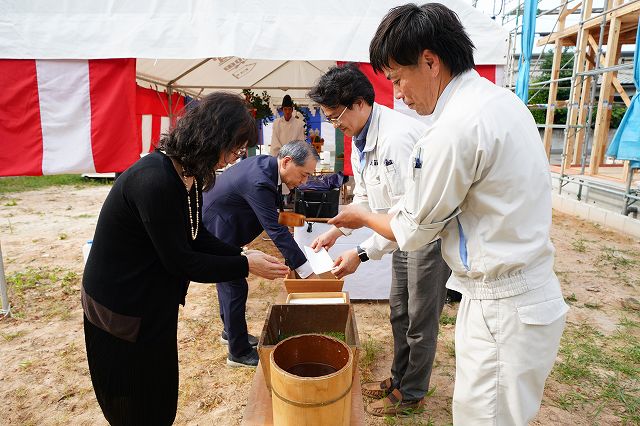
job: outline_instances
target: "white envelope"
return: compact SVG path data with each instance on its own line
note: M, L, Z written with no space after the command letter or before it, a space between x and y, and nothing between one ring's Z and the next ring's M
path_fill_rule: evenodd
M310 246L304 246L305 254L308 260L313 271L317 275L333 270L333 261L327 251L323 247L317 254Z

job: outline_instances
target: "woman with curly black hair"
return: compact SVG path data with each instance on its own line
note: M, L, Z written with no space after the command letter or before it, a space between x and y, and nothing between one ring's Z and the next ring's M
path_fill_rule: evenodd
M244 278L250 272L269 279L284 277L289 269L273 257L254 250L246 252L220 241L207 232L201 222L202 191L214 185L215 170L235 161L245 153L248 146L255 146L257 139L257 129L244 101L236 95L221 92L210 94L178 121L176 128L162 139L157 150L136 162L116 180L102 208L83 278L82 299L86 348L93 387L105 417L113 425L165 425L173 423L176 413L178 393L178 367L177 334L178 304L184 304L189 281L209 283Z

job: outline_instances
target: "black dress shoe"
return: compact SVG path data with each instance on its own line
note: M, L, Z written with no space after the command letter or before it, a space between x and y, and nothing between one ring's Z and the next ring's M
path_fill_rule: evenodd
M226 365L232 367L237 367L256 368L259 361L259 357L256 349L252 347L248 354L240 357L235 357L231 354L228 354Z
M249 343L252 347L256 347L258 344L258 338L250 334L249 333L248 338ZM220 342L226 345L228 345L228 337L225 331L222 331L220 338Z

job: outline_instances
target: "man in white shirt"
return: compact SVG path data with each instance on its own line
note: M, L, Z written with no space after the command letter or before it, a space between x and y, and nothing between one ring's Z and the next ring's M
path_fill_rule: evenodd
M301 118L299 113L294 111L292 99L289 95L285 95L282 102L282 106L283 116L275 120L272 135L270 150L270 155L277 156L282 146L292 141L305 140L304 120Z
M367 406L367 412L379 416L402 414L408 410L422 408L429 384L437 343L439 320L446 297L446 282L451 272L442 258L439 239L413 252L397 250L397 244L375 234L354 249L346 251L338 257L333 273L339 278L354 272L362 262L372 259L378 260L386 253L393 252L392 265L393 272L389 298L391 323L394 340L394 356L391 368L391 377L362 385L363 394L377 400ZM372 211L384 213L398 201L404 193L409 170L409 159L414 146L426 130L426 126L419 121L374 102L375 93L372 84L356 65L350 64L341 67L332 67L309 93L310 98L319 104L327 120L353 140L351 161L354 172L355 186L353 203ZM334 228L320 236L311 244L313 249L330 248L342 234L349 234L351 230ZM397 404L391 403L398 394L401 401Z
M368 226L383 236L397 241L401 249L411 251L441 236L443 256L453 271L447 286L463 294L456 321L456 380L453 398L453 421L455 425L525 425L534 418L540 406L546 379L554 364L568 308L564 301L558 280L553 271L554 249L549 237L551 222L551 191L549 166L534 120L525 105L512 93L480 77L473 68L473 45L456 14L442 4L430 3L419 7L409 4L392 9L380 24L370 46L372 67L393 82L395 95L419 114L431 116L433 123L415 147L411 157L411 184L402 200L387 214L375 214L359 208L350 208L329 222L339 226L355 227Z

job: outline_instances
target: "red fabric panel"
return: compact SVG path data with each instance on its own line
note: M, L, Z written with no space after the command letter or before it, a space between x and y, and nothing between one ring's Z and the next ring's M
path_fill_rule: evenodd
M153 114L152 119L151 144L152 147L157 147L157 145L161 135L161 117ZM153 148L150 148L151 151L153 151Z
M169 116L168 94L164 92L161 92L137 86L136 91L136 104L138 143L141 152L142 148L142 115L152 115L152 133L151 142L152 146L156 146L161 136L160 130L161 126L160 118ZM184 114L185 109L185 101L184 97L176 93L172 94L172 105L173 115L172 128L177 118Z
M142 118L140 114L136 114L136 134L137 146L138 152L142 153Z
M168 116L167 94L162 92L157 92L154 90L136 86L136 113L140 115L147 115Z
M135 108L136 106L135 59L109 59L107 60L89 60L89 71L91 111L91 126L92 150L96 172L122 172L139 159L139 143L136 139L137 132Z
M42 175L42 148L43 144L36 68L35 60L0 60L0 116L0 176Z
M479 75L486 78L495 84L496 76L496 66L494 65L476 65L475 68Z
M394 100L392 83L382 74L376 74L370 63L357 63L360 69L367 77L373 85L375 93L375 102L393 109Z
M352 144L352 139L344 135L344 160L343 171L344 175L349 176L353 176L353 170L351 162Z
M168 95L164 92L158 92L154 90L137 86L136 91L136 113L140 115L169 116ZM175 116L180 117L184 112L184 97L176 93L172 94L172 108Z

